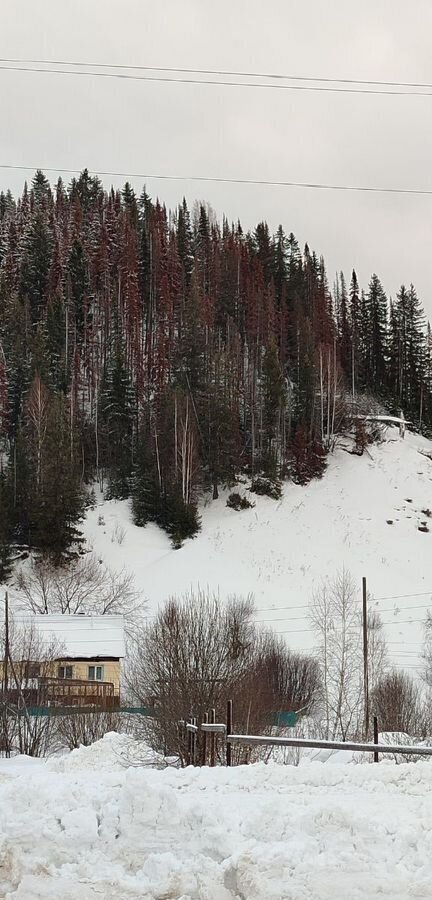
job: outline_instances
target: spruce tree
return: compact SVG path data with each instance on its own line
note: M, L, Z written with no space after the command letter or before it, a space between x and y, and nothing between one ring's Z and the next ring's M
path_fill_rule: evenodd
M367 301L370 335L370 386L375 393L381 394L385 388L387 352L387 299L379 278L374 274L370 280Z
M39 319L47 296L47 292L52 250L52 241L48 227L45 220L45 213L38 208L25 237L21 271L20 295L23 300L28 300L30 308L32 322L36 323Z
M130 479L132 468L132 444L134 409L134 403L133 392L129 374L126 368L124 351L119 340L117 340L106 366L101 386L99 406L99 416L103 464L107 468L109 480L108 496L117 499L123 499L129 496L130 488Z
M12 549L13 519L13 499L11 482L9 474L2 469L0 472L0 584L8 580L12 571L12 562L13 558Z
M280 473L278 464L282 456L280 424L285 401L285 387L276 345L274 341L265 349L262 370L263 416L263 451L262 466L265 475L274 478L278 477Z
M279 225L276 236L274 247L274 261L273 265L276 305L280 308L286 295L286 287L288 270L287 265L287 240L283 230L282 225Z
M340 290L338 316L338 332L340 360L343 371L348 381L352 371L352 337L349 312L348 303L348 298L345 279L342 271L340 274Z

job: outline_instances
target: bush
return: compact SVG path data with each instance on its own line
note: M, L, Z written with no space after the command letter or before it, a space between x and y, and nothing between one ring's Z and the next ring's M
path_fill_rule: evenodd
M356 454L360 456L363 455L365 449L370 441L369 440L369 436L366 430L365 423L363 420L357 420L355 424L355 450Z
M196 506L192 503L186 504L180 496L167 498L164 520L161 525L163 526L171 538L172 544L174 549L180 549L186 539L190 539L196 536L199 531L201 526L200 517Z
M253 480L250 488L251 492L255 493L262 496L267 496L277 500L281 498L282 494L282 489L281 484L279 481L263 476L256 476Z
M422 736L423 730L423 720L422 701L420 687L412 677L405 673L393 670L381 678L371 695L371 710L377 716L380 732L403 732L412 736Z
M308 441L305 429L300 425L296 431L292 448L292 454L293 460L291 472L292 481L297 484L304 485L314 478L321 478L326 468L326 451L322 445L316 440Z
M95 709L91 712L85 711L81 712L77 711L65 716L57 716L57 735L60 745L66 746L70 750L76 749L82 746L88 746L103 738L106 733L120 730L120 717L118 713L112 711L100 710Z
M131 653L126 677L132 698L141 706L148 706L155 710L154 718L146 717L142 724L145 729L145 738L154 750L178 757L183 765L189 761L187 736L184 723L191 715L203 723L205 714L214 709L217 723L225 720L228 698L233 700L235 729L242 733L271 733L275 711L309 709L318 691L318 668L315 660L292 653L277 635L259 630L254 620L254 609L251 599L232 598L225 603L207 591L192 592L180 599L173 598L159 612L154 621L139 632ZM248 762L252 756L249 748L233 748L233 761ZM200 730L197 735L197 762L204 759L203 735Z
M256 505L243 496L235 492L230 494L226 502L226 506L237 511L252 508Z

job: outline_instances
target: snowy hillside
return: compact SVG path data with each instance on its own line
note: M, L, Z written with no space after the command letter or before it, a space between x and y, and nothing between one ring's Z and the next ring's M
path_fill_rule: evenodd
M0 761L0 896L16 900L89 900L96 897L112 900L177 898L181 900L228 900L241 897L253 900L368 900L377 896L390 900L429 897L432 874L430 855L432 767L427 762L397 766L391 763L352 765L311 762L298 767L261 764L230 769L187 768L181 769L122 768L123 737L109 734L98 744L75 751L64 759L43 761L24 758Z
M226 508L226 495L202 508L202 530L196 539L187 542L181 550L172 550L168 537L153 524L143 529L133 525L128 502L102 501L88 515L84 529L88 542L99 556L115 567L131 569L151 615L165 598L198 586L219 590L221 595L253 593L256 601L257 618L287 637L291 646L303 649L312 646L307 607L313 590L324 576L331 577L344 565L358 582L360 592L362 575L367 576L369 593L378 599L376 606L383 614L392 659L407 666L416 665L422 632L422 621L432 597L432 518L430 534L417 530L428 517L422 510L432 509L432 461L422 454L432 452L432 443L412 433L400 440L397 428L390 428L385 443L373 446L360 458L338 449L329 459L328 469L323 479L302 487L287 482L281 501L251 495L256 508L239 512Z
M385 623L391 661L409 668L418 666L422 640L422 623L432 599L432 521L426 513L432 506L432 458L432 442L408 432L402 441L396 428L389 428L385 443L372 445L361 458L339 449L328 458L328 468L323 478L303 487L286 482L281 501L250 495L256 508L237 512L226 507L226 494L202 506L202 531L179 550L173 550L166 534L153 524L141 529L133 524L129 502L99 500L82 525L89 547L115 570L125 568L134 574L137 587L150 617L167 597L201 586L220 592L222 598L232 594L254 594L258 619L285 636L292 648L309 649L314 643L307 614L312 592L324 577L332 578L343 565L350 571L359 587L359 601L362 575L367 577L368 589ZM431 532L418 531L424 521Z

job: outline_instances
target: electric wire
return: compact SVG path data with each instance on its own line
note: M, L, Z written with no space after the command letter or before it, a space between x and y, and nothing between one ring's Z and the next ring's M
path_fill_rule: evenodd
M363 186L359 185L340 185L328 183L287 181L281 180L242 178L228 177L224 176L182 175L128 172L120 171L86 169L89 173L97 176L145 180L178 181L186 181L204 183L227 184L235 184L253 186L262 186L296 188L314 190L363 193L432 196L432 189ZM36 171L40 169L46 172L61 174L80 175L80 169L35 165L30 166L21 164L0 163L0 169L23 171Z
M105 65L99 67L115 69L117 71L91 71L82 69L86 64L93 70L99 64L69 63L60 61L54 64L47 61L37 61L32 64L24 60L10 62L1 59L0 70L27 73L128 80L140 82L199 85L209 86L275 90L321 93L332 93L374 95L381 96L432 97L432 85L427 84L419 86L394 82L359 81L346 79L315 78L311 76L274 76L254 74L249 75L234 73L235 78L259 77L290 80L291 83L272 83L253 81L237 81L227 80L227 76L233 77L230 73L214 70L173 69L161 67L149 67ZM167 75L130 74L130 71L138 69L142 71L165 72ZM167 73L184 72L184 74L201 74L200 78L180 77ZM79 69L54 68L67 65L79 66ZM306 84L293 84L292 81L306 81ZM217 75L217 78L201 77L209 74ZM119 68L131 70L119 72ZM363 85L376 85L377 87L367 87ZM317 81L322 84L311 83Z

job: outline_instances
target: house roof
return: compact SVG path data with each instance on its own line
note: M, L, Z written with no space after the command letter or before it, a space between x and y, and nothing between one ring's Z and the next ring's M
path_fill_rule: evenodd
M33 615L35 616L14 617L15 625L23 627L32 625L36 628L42 639L49 643L54 641L62 646L62 653L65 657L82 658L106 657L119 658L124 657L125 653L124 638L124 617L120 615L88 616L82 615Z

